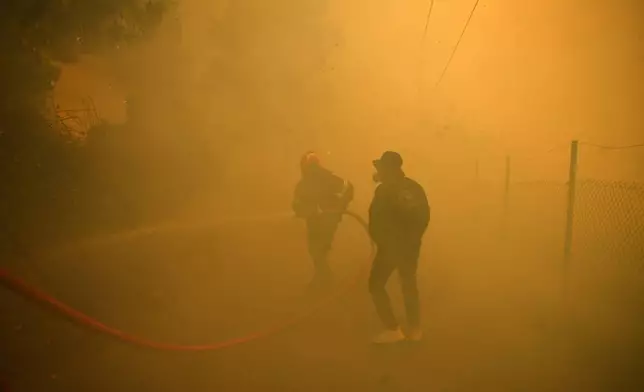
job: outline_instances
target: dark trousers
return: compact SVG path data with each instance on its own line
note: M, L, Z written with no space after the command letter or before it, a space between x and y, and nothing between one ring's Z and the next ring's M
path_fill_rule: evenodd
M314 216L307 219L307 241L309 253L314 263L316 274L326 276L330 274L330 268L328 264L328 255L331 249L333 240L338 226L341 219L341 215L336 213L323 213Z
M417 282L417 271L420 248L420 243L416 244L383 244L378 246L378 250L373 262L369 279L369 288L378 316L386 328L395 329L400 326L392 310L390 299L386 290L386 285L394 270L398 271L405 306L407 321L411 327L418 327L420 322L420 315L419 296Z

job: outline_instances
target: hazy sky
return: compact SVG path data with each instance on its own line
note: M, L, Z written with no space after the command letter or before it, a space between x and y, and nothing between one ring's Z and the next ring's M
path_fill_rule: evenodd
M623 143L637 138L634 121L636 103L644 91L644 77L640 71L644 61L641 29L638 25L644 19L638 8L626 7L626 2L593 3L572 0L528 2L505 0L482 1L457 54L439 90L434 92L433 85L441 73L474 1L452 0L436 0L424 53L427 59L423 74L426 85L426 104L438 122L444 118L491 135L495 127L511 141L520 142L524 134L544 142L582 136L605 142ZM355 1L343 8L347 35L355 40L354 56L368 58L369 70L379 76L384 89L391 91L413 91L417 63L427 1L408 2L406 7L399 2L382 0L368 12Z
M367 155L390 147L414 156L431 154L434 161L459 160L450 149L473 155L493 154L498 165L507 152L527 157L578 138L599 143L620 145L644 141L638 104L644 100L644 13L636 1L619 0L608 2L572 0L519 1L515 0L482 0L457 53L440 87L434 88L473 5L474 0L436 0L425 45L420 45L429 1L416 0L405 2L390 0L355 1L325 0L264 2L258 0L241 2L182 0L182 43L193 82L204 87L203 79L222 54L213 38L219 24L232 23L235 27L224 38L242 44L245 77L255 85L254 108L244 107L244 118L250 109L275 137L276 145L287 139L296 149L308 145L342 153L360 148ZM96 72L98 82L88 83L89 77L76 67L64 74L58 89L60 95L93 95L98 103L119 102L112 92L98 92L110 77ZM635 158L626 165L633 168L644 163ZM105 108L102 112L116 117L118 110ZM559 157L565 163L566 151Z

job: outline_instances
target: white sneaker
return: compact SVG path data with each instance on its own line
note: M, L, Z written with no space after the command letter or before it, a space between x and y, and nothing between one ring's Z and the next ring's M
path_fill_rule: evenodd
M375 337L372 342L375 344L391 344L400 342L405 340L406 337L400 328L393 330L386 330L382 332Z
M422 330L419 328L413 328L408 331L407 336L407 340L414 342L418 342L418 341L422 340L423 334Z

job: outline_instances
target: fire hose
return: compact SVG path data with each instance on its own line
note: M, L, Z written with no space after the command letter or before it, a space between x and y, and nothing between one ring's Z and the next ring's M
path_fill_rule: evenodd
M168 351L189 351L193 352L202 351L213 351L231 347L250 342L277 334L301 322L320 309L328 305L353 286L353 284L349 284L333 294L304 311L266 329L240 337L211 344L199 345L184 345L158 342L130 334L121 330L106 325L92 317L66 304L13 275L7 270L0 268L0 283L15 292L40 304L46 305L61 315L82 326L129 344L145 348ZM343 215L349 216L359 223L368 234L367 223L358 215L350 211L343 211ZM371 240L371 259L375 253L375 244ZM352 283L357 282L362 275L362 273L355 277Z

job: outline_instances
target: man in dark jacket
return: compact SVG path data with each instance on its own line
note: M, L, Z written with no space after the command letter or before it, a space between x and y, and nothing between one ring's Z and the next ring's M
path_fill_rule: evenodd
M395 343L405 339L420 340L422 336L420 328L419 299L416 274L422 239L430 219L430 207L423 187L405 175L402 169L403 159L398 153L387 151L377 160L373 162L377 172L374 176L374 180L380 183L376 190L369 211L369 228L371 237L377 245L377 253L372 265L369 281L369 288L378 315L386 329L374 339L374 343ZM406 337L393 313L385 286L390 276L396 269L399 274L409 330Z
M339 177L323 167L320 163L319 157L313 152L308 152L302 158L300 164L302 176L296 187L292 206L296 216L306 220L308 249L315 268L315 274L312 284L313 288L328 285L332 276L328 261L328 257L336 230L344 212L353 198L354 194L353 187L351 183Z

